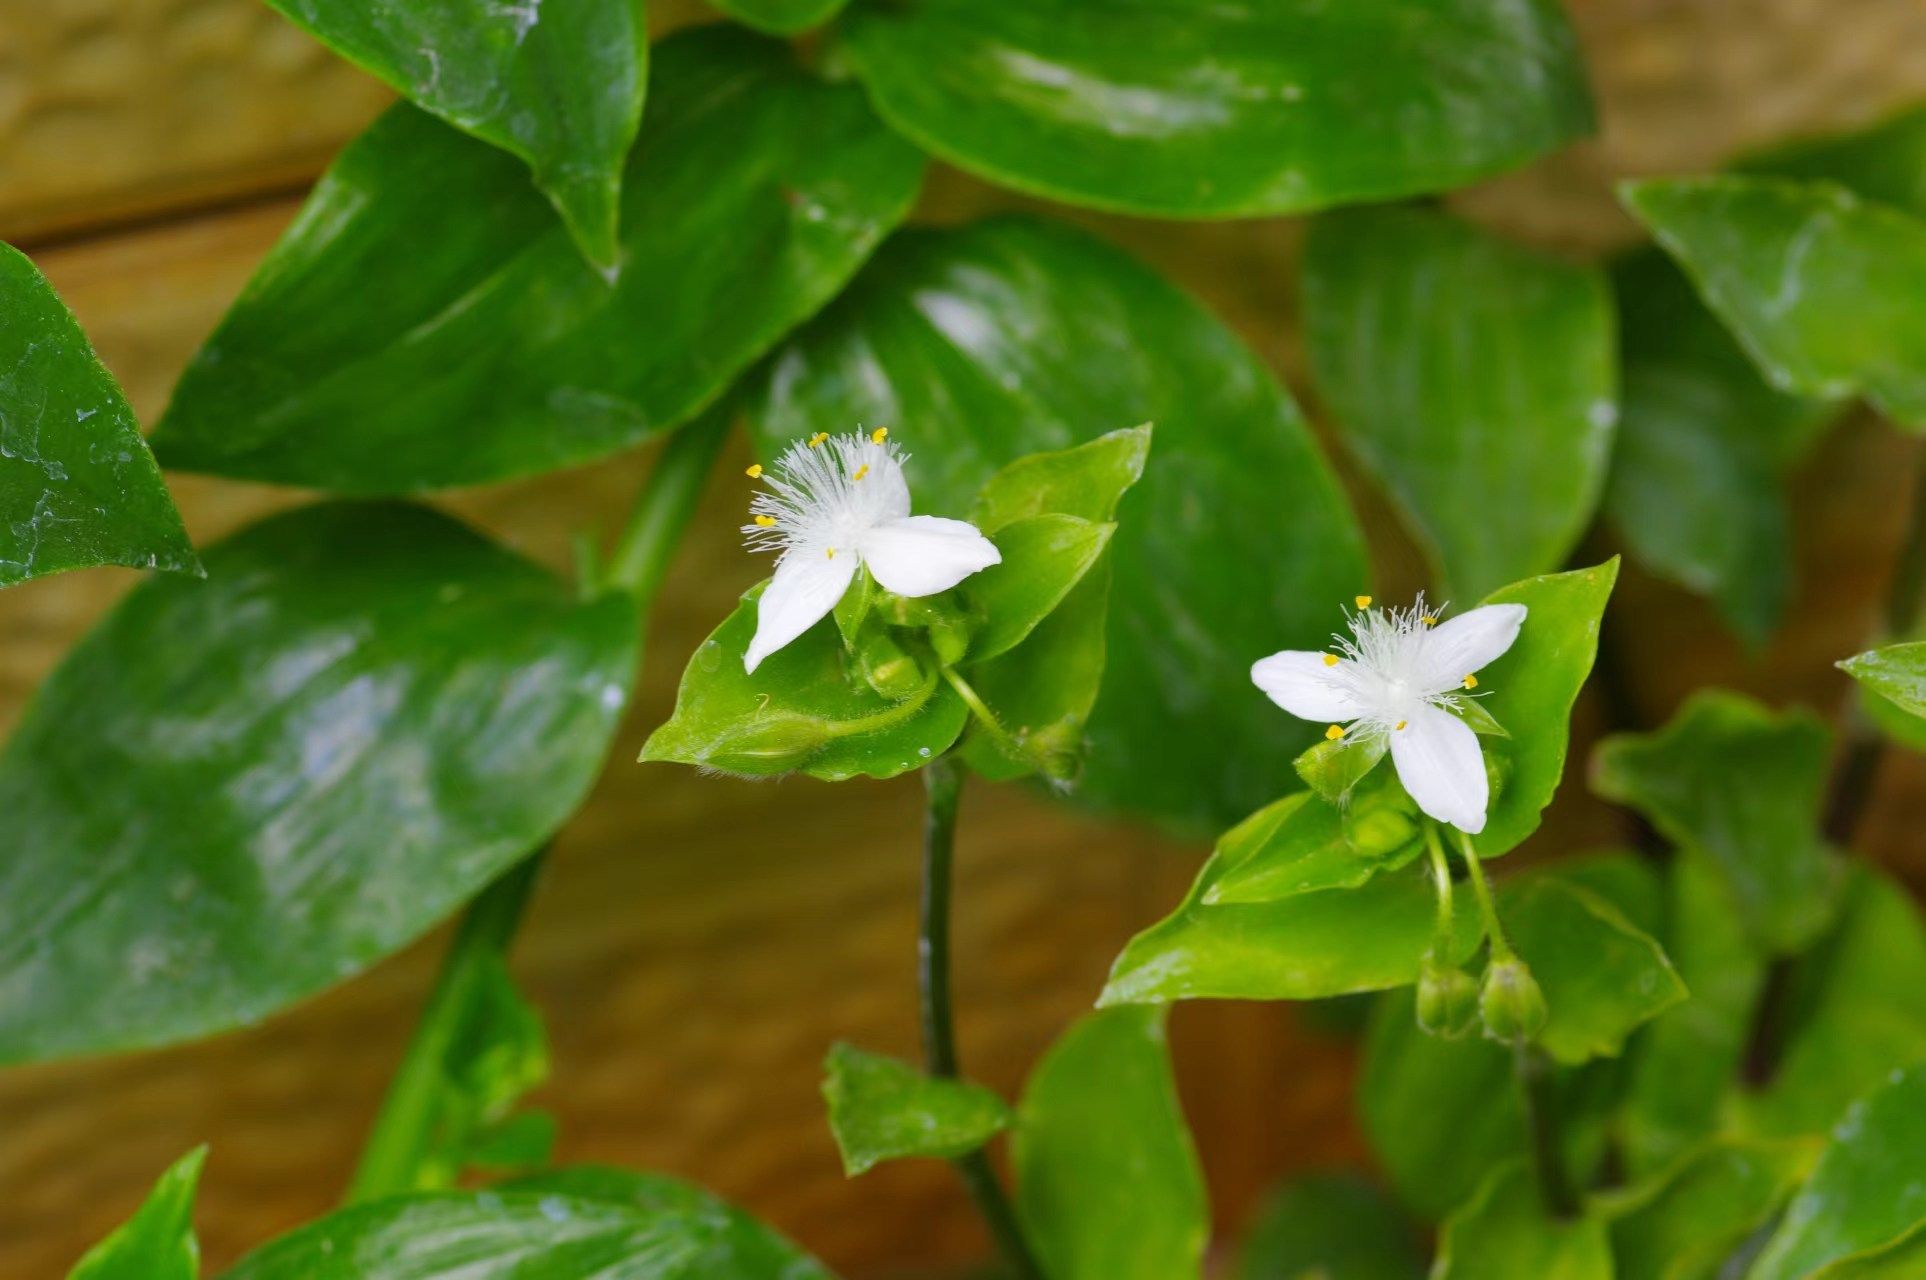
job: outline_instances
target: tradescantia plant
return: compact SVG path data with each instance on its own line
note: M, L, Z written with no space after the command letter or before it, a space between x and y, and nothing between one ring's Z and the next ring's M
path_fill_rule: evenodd
M1623 200L1654 240L1602 265L1551 256L1419 200L1533 161L1595 125L1574 35L1554 0L1280 0L1266 5L1105 0L724 0L725 22L651 40L641 0L514 4L272 0L275 8L406 97L345 148L185 372L149 437L36 266L0 251L0 587L98 565L151 569L46 680L0 757L0 1063L147 1049L254 1023L359 972L460 911L441 972L336 1211L260 1245L225 1274L238 1280L812 1280L830 1273L799 1246L700 1188L652 1173L554 1164L555 1120L523 1102L548 1073L547 1031L507 959L547 849L605 766L643 656L644 620L734 424L752 441L744 541L774 564L686 660L673 713L640 751L662 786L702 787L695 770L865 785L915 772L926 794L919 921L920 1066L823 1035L825 1118L851 1177L900 1158L951 1160L1011 1274L1026 1280L1186 1280L1206 1273L1213 1220L1169 1052L1170 1006L1187 1000L1366 1001L1356 1095L1377 1175L1327 1171L1286 1184L1222 1260L1243 1280L1897 1278L1926 1265L1926 925L1908 889L1852 851L1870 780L1890 746L1926 750L1926 500L1915 511L1879 633L1843 665L1864 693L1836 732L1816 713L1701 689L1664 726L1626 722L1590 756L1591 789L1636 817L1637 848L1518 850L1565 784L1575 708L1600 656L1621 560L1590 548L1615 533L1641 568L1705 597L1749 644L1774 632L1792 586L1785 480L1855 399L1910 432L1926 421L1926 112L1740 159L1728 174L1634 181ZM955 1044L950 920L961 796L969 774L1190 834L1221 832L1186 896L1132 939L1011 1100L966 1077ZM1359 519L1293 397L1220 320L1146 266L1046 211L907 227L929 156L1034 198L1163 219L1310 216L1298 284L1311 380L1333 438L1418 544L1432 594L1378 604ZM629 522L567 580L433 508L425 495L603 461L660 439ZM195 1278L197 1149L70 1272L78 1280ZM197 550L167 493L162 468L297 487L322 495Z

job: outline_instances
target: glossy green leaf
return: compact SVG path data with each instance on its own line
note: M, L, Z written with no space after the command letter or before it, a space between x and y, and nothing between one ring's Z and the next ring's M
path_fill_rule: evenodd
M1820 809L1832 739L1823 723L1808 711L1774 712L1742 695L1707 689L1692 697L1664 729L1648 734L1614 736L1600 744L1594 761L1593 786L1600 795L1639 810L1673 843L1705 852L1722 870L1755 943L1774 952L1796 951L1824 927L1838 898L1840 863L1824 848L1819 832Z
M1153 428L1149 424L1117 430L1070 448L1034 453L1017 459L992 474L977 497L970 521L991 534L1020 519L1052 513L1069 515L1095 522L1111 522L1123 495L1141 479L1151 451Z
M1354 789L1375 770L1390 749L1387 735L1367 733L1324 740L1309 748L1292 763L1297 774L1314 793L1329 804L1341 806L1347 803Z
M1621 413L1604 505L1631 554L1651 571L1711 600L1727 623L1748 643L1762 643L1783 612L1790 592L1792 553L1784 475L1839 412L1839 404L1773 390L1719 320L1707 309L1679 268L1658 250L1649 248L1623 258L1612 275L1620 312Z
M642 0L577 0L545 7L537 0L517 5L483 0L414 0L370 5L359 0L268 0L275 8L353 62L450 124L525 161L539 187L562 215L582 252L606 272L620 268L616 223L624 162L640 124L647 81L647 31Z
M1915 1280L1926 1272L1926 1226L1888 1247L1850 1256L1814 1272L1815 1280Z
M1431 882L1422 867L1374 876L1359 887L1304 893L1270 902L1211 905L1203 900L1215 877L1208 865L1184 903L1172 915L1134 937L1114 962L1099 1004L1110 1005L1204 998L1279 1000L1306 1000L1378 990L1413 982L1434 935L1436 906ZM1465 895L1456 895L1454 959L1470 954L1480 935L1475 911Z
M1860 654L1836 664L1863 686L1915 717L1926 718L1926 642L1912 642L1886 646Z
M574 809L599 771L636 665L638 616L626 595L584 602L560 581L445 517L403 504L328 504L276 516L208 550L209 581L152 578L123 600L44 683L0 760L0 811L8 814L11 854L0 867L0 1057L12 1061L160 1044L253 1021L354 972L409 941L547 838Z
M1749 1122L1767 1134L1819 1133L1832 1126L1850 1102L1878 1085L1893 1070L1926 1061L1926 925L1910 892L1862 866L1853 873L1837 923L1801 967L1803 982L1776 1072L1765 1092L1747 1100Z
M1295 1180L1280 1189L1261 1210L1241 1250L1235 1276L1240 1280L1416 1280L1425 1275L1424 1259L1411 1221L1376 1186L1359 1176L1344 1174L1313 1175Z
M893 238L842 297L775 355L747 404L765 454L828 423L891 423L912 453L911 483L924 510L962 510L998 466L1039 449L1063 448L1131 422L1156 422L1156 459L1123 506L1109 561L1114 570L1105 690L1089 723L1091 751L1079 793L1101 806L1149 814L1192 829L1214 829L1272 798L1314 730L1280 715L1248 682L1250 662L1279 648L1316 646L1328 637L1339 603L1359 591L1367 572L1357 527L1292 402L1248 350L1199 306L1132 260L1082 232L1028 218L1001 218L960 228L906 232Z
M755 28L772 34L785 35L796 34L826 22L840 10L848 0L716 0L716 6L735 19Z
M1530 0L1496 6L1476 0L1350 0L1338 9L1315 0L1223 4L1184 0L1145 7L1116 0L1047 0L1023 5L930 0L908 5L862 0L842 19L843 48L886 119L933 153L982 177L1040 195L1117 211L1196 218L1286 213L1458 187L1525 162L1591 130L1592 113L1575 39L1557 4Z
M842 1043L832 1046L824 1066L823 1094L846 1174L856 1176L885 1161L907 1157L956 1157L978 1149L1009 1124L1012 1115L1002 1099L990 1090L960 1080L931 1077L905 1063Z
M1599 1056L1616 1056L1633 1030L1686 997L1686 989L1661 947L1599 894L1550 874L1538 874L1501 888L1498 911L1511 942L1528 964L1543 993L1550 1015L1537 1041L1557 1062L1573 1066Z
M966 579L959 592L983 617L983 625L970 637L969 661L987 661L1007 652L1025 640L1066 598L1103 555L1116 528L1071 515L1047 514L1020 519L1000 528L992 537L1003 557L1002 562Z
M0 588L63 570L109 564L198 573L200 565L132 412L114 379L96 358L77 322L32 263L9 245L0 245L0 376Z
M189 1152L164 1172L134 1216L86 1253L69 1274L69 1280L198 1280L200 1251L192 1223L195 1193L208 1148L201 1147Z
M877 123L854 86L825 84L797 65L785 48L724 25L682 32L658 46L648 110L622 201L624 271L613 284L585 265L513 160L405 106L389 112L343 153L183 377L153 442L168 466L355 493L414 491L501 479L588 461L678 425L712 402L744 367L837 292L916 196L922 159Z
M1346 822L1347 816L1311 792L1293 794L1257 812L1219 839L1201 882L1207 881L1198 900L1207 905L1272 902L1304 893L1358 887L1381 871L1394 869L1414 859L1422 850L1419 825L1408 813L1390 806L1373 806L1368 822Z
M1926 1064L1894 1071L1885 1083L1850 1108L1839 1122L1810 1179L1790 1204L1784 1219L1749 1274L1748 1280L1799 1280L1823 1266L1858 1253L1890 1246L1926 1224Z
M1862 198L1835 184L1749 176L1641 181L1623 187L1623 199L1669 253L1683 264L1711 308L1726 322L1775 386L1790 392L1834 398L1859 392L1904 426L1926 427L1926 236L1926 219Z
M497 1189L392 1198L337 1211L253 1251L223 1280L614 1280L831 1280L827 1271L780 1236L704 1192L672 1180L609 1169L571 1169Z
M1314 222L1305 248L1302 289L1308 352L1320 391L1347 443L1397 502L1430 556L1442 595L1461 601L1563 565L1591 521L1605 478L1616 416L1616 370L1612 304L1601 272L1536 255L1435 210L1389 206L1325 215Z
M758 584L698 649L684 672L672 717L648 738L640 758L645 761L677 762L744 776L775 776L796 771L835 782L861 774L883 779L919 767L948 749L959 737L970 712L939 676L933 661L925 661L922 684L910 698L895 702L875 692L858 673L835 628L821 623L765 659L753 674L745 671L743 657L756 630L756 602L766 584Z
M1865 128L1848 132L1798 139L1743 159L1738 166L1742 171L1812 181L1835 181L1868 200L1877 201L1920 215L1926 215L1926 107L1914 106Z
M1618 575L1617 558L1595 567L1529 579L1500 589L1480 602L1525 604L1529 615L1511 649L1478 673L1484 710L1508 730L1510 736L1481 738L1488 765L1504 777L1504 786L1493 794L1485 830L1472 841L1482 859L1505 854L1537 829L1543 809L1552 801L1563 777L1572 709L1595 660L1601 619Z
M1374 1153L1400 1198L1423 1217L1439 1219L1467 1200L1496 1166L1526 1153L1526 1131L1511 1049L1473 1034L1449 1040L1424 1033L1416 1023L1413 993L1407 990L1383 996L1372 1012L1358 1087L1359 1116ZM1555 1075L1553 1088L1568 1169L1575 1174L1591 1168L1602 1152L1607 1112L1614 1095L1615 1063L1605 1061Z
M1668 871L1665 947L1688 991L1686 1003L1660 1014L1638 1039L1632 1054L1622 1132L1626 1163L1634 1175L1649 1175L1667 1166L1721 1126L1723 1100L1744 1059L1765 974L1765 956L1749 936L1728 880L1707 854L1688 847L1675 853Z
M1055 1043L1031 1075L1021 1100L1013 1150L1018 1214L1045 1274L1055 1280L1198 1280L1209 1231L1209 1213L1203 1177L1178 1100L1161 1008L1100 1010L1079 1020Z
M1658 1176L1611 1199L1604 1209L1609 1217L1616 1280L1718 1280L1729 1257L1781 1209L1810 1168L1816 1153L1809 1144L1732 1140L1704 1146Z
M1489 1177L1475 1198L1459 1208L1442 1226L1432 1280L1614 1280L1614 1268L1606 1221L1591 1211L1564 1221L1547 1213L1527 1166L1515 1163Z

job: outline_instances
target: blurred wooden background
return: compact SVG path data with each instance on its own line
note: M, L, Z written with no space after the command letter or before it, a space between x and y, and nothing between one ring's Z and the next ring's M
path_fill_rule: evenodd
M821 1118L817 1063L833 1038L912 1053L916 785L747 785L629 764L643 734L665 714L682 660L754 569L736 546L732 490L705 509L664 596L638 707L586 812L564 834L515 962L551 1024L556 1072L542 1099L562 1120L562 1156L667 1170L700 1180L773 1220L850 1277L931 1274L984 1248L964 1201L940 1166L903 1164L845 1183ZM179 370L289 218L306 183L388 96L252 0L0 0L0 235L36 256L150 422ZM196 1142L213 1143L198 1216L211 1269L333 1202L433 971L439 934L365 976L259 1028L168 1052L0 1072L0 1275L51 1278L133 1207L159 1169ZM1456 199L1467 210L1526 239L1578 253L1604 252L1632 234L1608 194L1616 176L1709 168L1740 147L1865 120L1926 95L1926 6L1918 0L1571 0L1603 106L1601 139ZM1021 790L977 788L967 796L958 941L963 1047L973 1071L1009 1092L1060 1025L1087 1006L1121 941L1171 905L1199 851L1046 803ZM1631 572L1616 602L1607 641L1633 692L1632 720L1654 723L1691 687L1712 681L1835 711L1844 691L1830 661L1863 646L1892 553L1915 447L1862 415L1799 479L1801 587L1790 626L1764 654L1742 654L1698 603ZM1184 1006L1175 1021L1186 1104L1208 1164L1219 1222L1233 1230L1278 1173L1363 1157L1349 1114L1350 1047L1286 1007ZM1145 256L1205 298L1302 392L1292 299L1296 231L1288 222L1189 226L1074 215ZM448 505L558 568L577 528L614 526L646 461L635 457L576 474L455 496ZM65 649L134 579L93 570L0 593L0 731ZM1889 761L1864 843L1870 854L1925 880L1926 764ZM197 541L215 538L294 496L178 475L170 478ZM1566 793L1531 851L1548 855L1618 838L1619 820L1582 794L1582 740ZM938 168L923 215L943 219L1024 202ZM1357 484L1388 587L1416 580L1410 549ZM654 19L663 28L703 16L692 3L662 3ZM1594 734L1602 713L1588 701L1580 738Z

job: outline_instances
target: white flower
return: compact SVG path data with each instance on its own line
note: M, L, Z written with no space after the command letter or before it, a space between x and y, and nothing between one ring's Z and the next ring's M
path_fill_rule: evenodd
M1278 706L1303 719L1333 722L1329 737L1387 737L1399 779L1424 813L1474 835L1484 829L1490 790L1477 736L1451 709L1477 682L1474 673L1510 649L1528 613L1518 604L1487 605L1441 623L1425 610L1422 595L1410 610L1370 609L1370 597L1358 597L1358 612L1349 616L1351 637L1335 636L1337 652L1284 651L1259 660L1252 667L1252 679Z
M1000 562L1000 551L972 525L963 521L910 514L910 496L903 468L905 456L881 428L871 433L830 436L825 432L791 444L767 471L768 490L751 501L752 523L742 528L752 549L780 552L771 582L758 601L757 630L743 658L746 671L753 672L765 657L789 643L831 612L863 565L884 589L903 597L922 597L949 589L969 575ZM765 474L760 466L749 468L752 478Z

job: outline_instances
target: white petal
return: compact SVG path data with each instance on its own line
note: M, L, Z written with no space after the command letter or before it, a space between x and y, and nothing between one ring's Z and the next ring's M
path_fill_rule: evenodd
M1291 714L1307 720L1337 722L1349 721L1363 714L1365 709L1353 690L1338 673L1348 672L1352 664L1343 660L1334 666L1327 663L1327 654L1310 651L1283 651L1257 661L1251 668L1252 681L1279 706Z
M785 646L831 612L848 587L857 566L857 556L846 552L829 558L820 550L804 549L784 556L757 604L757 630L744 656L745 671L753 673L766 656Z
M877 582L887 590L904 597L921 597L949 589L969 575L1001 562L1000 551L968 522L931 516L909 516L881 523L864 534L859 548L863 559Z
M1505 653L1515 641L1528 612L1525 606L1516 604L1486 605L1445 621L1424 635L1421 682L1427 695L1458 688L1466 676L1472 674Z
M1443 709L1426 705L1413 709L1403 729L1393 729L1389 734L1394 764L1402 784L1426 815L1475 835L1484 829L1490 787L1476 734L1463 722Z

